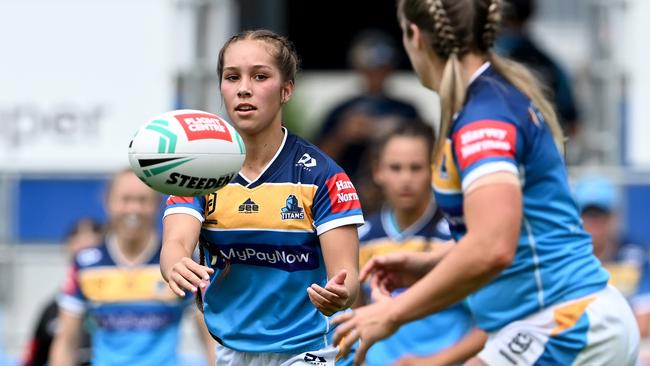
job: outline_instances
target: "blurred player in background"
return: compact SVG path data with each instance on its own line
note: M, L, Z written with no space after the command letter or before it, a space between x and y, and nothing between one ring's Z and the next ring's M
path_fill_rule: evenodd
M346 100L337 105L327 114L317 138L319 147L339 164L352 179L353 183L359 187L363 179L370 179L370 171L364 171L363 161L370 146L372 138L388 127L386 122L391 117L411 119L418 117L417 109L411 104L389 95L387 88L387 82L398 63L398 51L393 41L389 36L378 30L369 29L362 32L353 39L348 56L349 64L361 78L363 85L362 93Z
M226 42L219 55L218 74L224 103L231 120L246 145L246 157L240 173L225 188L204 197L170 197L164 219L164 241L160 270L176 294L201 291L204 316L210 332L220 343L217 348L219 366L238 365L333 365L338 350L328 343L329 316L350 306L358 294L358 240L356 226L364 223L357 194L346 173L327 156L311 144L290 133L282 125L282 109L292 96L299 61L294 47L287 39L269 31L244 31ZM189 259L198 240L201 244L202 266Z
M32 339L29 343L29 348L23 362L23 366L41 366L47 364L49 356L51 344L57 330L59 309L56 298L54 298L44 307L41 313ZM91 219L85 218L80 220L74 225L65 238L65 248L69 255L71 260L83 249L94 247L101 243L103 232L101 224ZM89 321L84 321L79 338L79 349L75 352L76 360L75 365L90 365L91 350L90 345L91 344L88 326Z
M63 292L59 300L60 312L58 330L52 345L50 357L50 366L75 365L75 357L82 332L82 324L86 313L95 326L92 336L92 351L91 364L96 365L179 365L180 361L177 349L179 342L179 328L182 316L188 304L192 304L191 297L179 297L168 289L159 271L160 243L155 223L160 204L160 195L145 185L128 169L116 174L109 185L106 200L106 205L109 222L108 230L103 243L98 247L81 250L76 256ZM212 341L205 333L207 357L214 363ZM201 318L196 316L199 327L204 327Z
M381 211L371 216L360 230L360 266L364 265L375 256L408 251L419 252L446 251L442 248L452 243L448 225L437 208L431 189L431 157L434 141L433 128L418 120L404 120L396 128L375 142L372 148L372 161L374 181L382 188L386 201ZM438 313L405 325L392 336L383 341L378 342L367 351L366 366L392 365L399 359L398 365L447 365L462 362L474 355L482 348L486 338L485 333L479 330L472 334L473 322L469 310L461 301ZM396 289L392 294L379 287L370 285L371 294L364 290L364 302L379 301L398 295L404 289Z
M573 201L562 156L563 134L551 105L543 96L537 82L523 66L501 58L492 52L501 17L501 0L399 0L398 11L404 45L417 75L424 85L440 94L442 105L440 132L435 151L434 184L437 203L449 221L452 235L457 242L439 262L428 253L402 253L401 263L391 255L371 260L361 273L362 280L369 273L377 277L376 281L390 289L412 285L409 289L391 300L374 303L339 316L332 322L338 326L333 340L345 351L350 343L361 340L355 359L360 364L369 346L393 333L403 324L442 310L466 297L478 326L490 335L482 352L468 361L467 365L586 365L634 365L638 353L639 339L634 315L620 292L608 285L608 275L592 252L591 237L582 229L577 206Z

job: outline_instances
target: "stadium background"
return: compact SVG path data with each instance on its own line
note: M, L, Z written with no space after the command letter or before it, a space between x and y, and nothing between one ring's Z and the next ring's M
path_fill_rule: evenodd
M346 52L353 34L368 27L381 28L400 41L392 0L332 1L315 3L297 0L196 0L84 1L0 0L0 237L0 339L12 357L20 357L40 309L62 283L67 259L60 242L71 224L80 217L92 217L103 221L102 194L108 174L127 165L126 146L135 129L150 117L180 107L204 109L225 116L219 96L215 71L217 51L228 36L239 29L267 27L285 34L295 42L305 67L286 116L287 124L300 135L312 137L324 115L334 103L358 91L358 79L346 66ZM643 0L541 0L532 28L535 38L569 70L582 113L583 132L572 143L578 147L580 158L568 169L573 178L594 173L609 175L621 192L624 236L635 243L650 243L647 208L650 203L650 125L650 69L646 66L650 53L645 37L650 33L650 2ZM436 122L438 111L435 95L423 89L408 68L408 61L403 54L400 70L390 81L391 94L414 102L429 121ZM193 329L185 324L182 350L190 354L199 352Z

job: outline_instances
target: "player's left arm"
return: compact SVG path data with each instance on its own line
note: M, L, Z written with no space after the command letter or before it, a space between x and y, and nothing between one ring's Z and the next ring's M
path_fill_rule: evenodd
M357 229L355 225L346 225L323 232L319 237L328 278L327 286L323 287L313 283L307 290L310 300L324 315L329 316L352 305L359 294L359 274L358 270L359 256L359 246Z

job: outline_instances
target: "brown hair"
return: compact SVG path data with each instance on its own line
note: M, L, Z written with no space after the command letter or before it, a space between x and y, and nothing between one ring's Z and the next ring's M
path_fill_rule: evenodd
M260 29L262 30L251 30L243 31L231 37L220 50L218 57L217 73L219 77L220 85L223 74L224 63L224 55L229 46L237 41L248 40L258 40L266 42L274 48L272 55L276 62L276 66L280 69L283 81L288 81L295 82L295 78L300 68L300 61L294 45L287 38L268 30Z
M501 20L502 0L398 0L398 15L399 19L416 25L430 36L432 49L440 57L446 61L439 90L442 111L439 135L434 151L436 158L442 151L442 147L451 127L453 116L460 111L465 101L466 86L463 78L460 57L471 52L486 54L494 69L530 99L540 111L553 134L558 149L562 151L564 142L563 133L552 105L542 91L540 84L530 71L520 64L496 55L492 50ZM411 37L411 33L407 28L407 36Z
M400 137L421 138L425 140L427 150L431 155L435 142L435 132L430 125L419 119L399 119L395 127L391 128L390 130L374 139L370 151L371 164L374 166L379 163L386 146L393 138Z

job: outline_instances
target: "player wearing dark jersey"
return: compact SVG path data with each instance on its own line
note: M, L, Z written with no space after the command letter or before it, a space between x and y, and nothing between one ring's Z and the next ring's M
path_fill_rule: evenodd
M164 220L164 239L161 269L171 288L180 295L187 291L200 292L205 319L211 333L220 344L217 348L219 365L333 365L338 351L328 340L330 335L329 316L350 306L358 293L358 242L356 226L364 223L357 192L344 171L317 148L287 131L281 123L282 107L291 97L298 62L293 46L284 38L268 31L248 31L232 37L220 51L218 69L222 96L229 115L246 146L246 158L239 174L225 188L205 197L170 197ZM195 264L190 258L198 240L200 242L205 265Z

